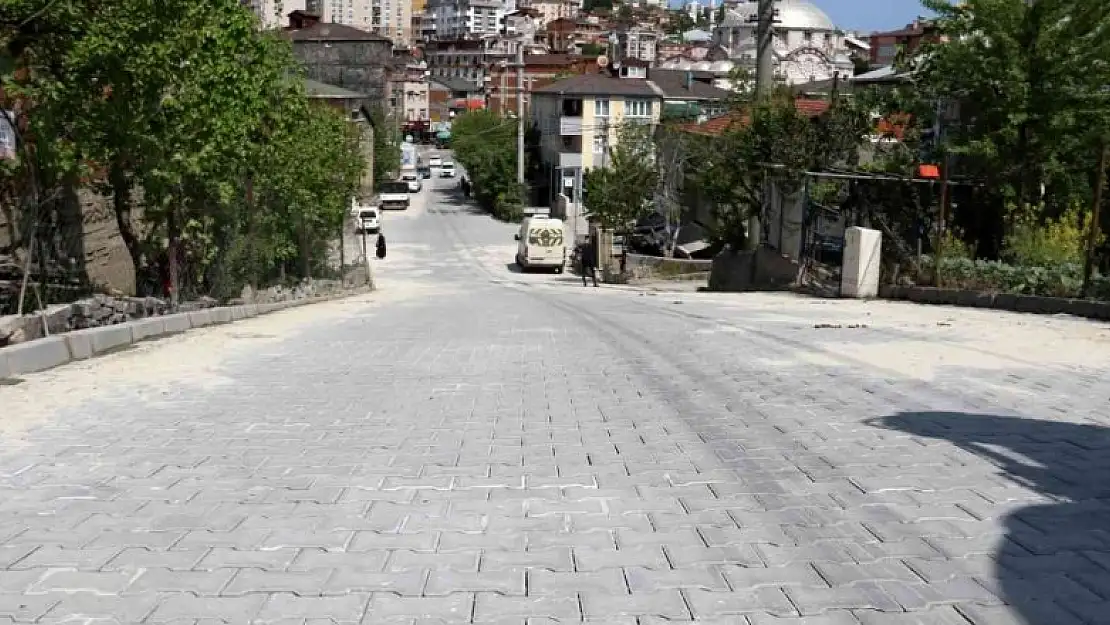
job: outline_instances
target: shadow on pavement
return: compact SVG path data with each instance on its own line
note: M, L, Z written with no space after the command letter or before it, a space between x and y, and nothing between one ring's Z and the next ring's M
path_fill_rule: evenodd
M1020 508L1003 519L1007 535L995 558L998 594L1005 599L1028 625L1049 625L1110 623L1110 429L1100 426L992 415L949 412L910 412L869 420L867 424L935 439L944 439L993 463L1011 479L1059 501Z
M506 267L511 273L520 274L525 273L522 267L515 262L506 263Z

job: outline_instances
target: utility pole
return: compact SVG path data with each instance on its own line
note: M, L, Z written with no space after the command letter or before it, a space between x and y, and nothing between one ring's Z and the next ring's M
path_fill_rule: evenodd
M1084 266L1083 279L1080 296L1085 298L1088 293L1093 271L1095 256L1100 230L1101 206L1104 186L1106 181L1106 172L1108 156L1110 149L1106 135L1102 136L1100 143L1100 154L1092 207L1091 220L1089 227Z
M774 85L774 69L773 46L774 25L776 21L776 11L773 0L758 0L757 11L753 19L756 23L757 51L756 96L761 99L770 96Z
M525 182L525 146L524 135L525 131L524 110L524 36L518 39L516 64L517 100L517 182L522 186Z

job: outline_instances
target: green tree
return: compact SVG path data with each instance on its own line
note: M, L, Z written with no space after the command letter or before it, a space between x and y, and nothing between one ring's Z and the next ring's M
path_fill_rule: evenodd
M382 183L395 180L400 168L402 138L398 122L386 112L382 106L376 106L371 111L371 123L374 128L374 153L373 170L375 187L379 187Z
M455 119L452 125L452 140L456 158L463 165L472 184L475 199L481 207L500 219L513 222L520 219L523 201L523 190L517 181L516 131L518 126L515 120L502 118L489 111L481 110L467 113Z
M586 173L584 182L585 192L584 203L587 214L598 221L604 228L623 234L636 220L653 211L652 199L660 181L657 158L652 138L652 129L650 125L627 122L617 128L617 139L609 154L609 160L604 166L591 169Z
M921 54L905 62L917 71L916 82L925 97L935 102L954 103L962 108L959 123L946 123L945 145L955 157L958 172L983 179L1014 205L1034 207L1042 203L1041 188L1044 184L1047 216L1059 215L1076 202L1085 202L1090 194L1089 172L1099 136L1110 127L1110 101L1104 85L1110 84L1110 39L1103 34L1110 28L1110 16L1100 4L1077 0L1037 0L1033 2L1013 2L1006 0L970 0L958 7L940 0L924 0L924 4L939 15L938 26L946 40L925 46Z
M716 224L716 237L734 249L753 249L759 242L760 232L752 230L752 224L758 228L766 185L772 182L788 194L802 185L806 171L856 161L862 136L867 130L868 116L858 108L841 101L816 120L809 118L798 111L792 97L780 92L766 101L750 105L720 136L708 138L698 146L695 160L701 166L692 179L702 196L711 203Z

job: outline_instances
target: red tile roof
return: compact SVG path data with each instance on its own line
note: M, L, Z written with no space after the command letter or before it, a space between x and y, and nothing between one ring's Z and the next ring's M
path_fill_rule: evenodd
M688 133L706 136L719 136L734 127L741 127L749 123L751 117L745 112L735 112L710 119L702 123L692 123L680 125L680 129ZM810 118L815 118L825 113L829 108L829 102L825 100L818 100L799 98L795 100L795 109L803 115Z

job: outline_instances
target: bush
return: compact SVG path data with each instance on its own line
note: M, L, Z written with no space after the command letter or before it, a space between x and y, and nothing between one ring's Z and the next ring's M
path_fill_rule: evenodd
M1042 267L1063 264L1082 264L1090 217L1081 217L1079 210L1071 209L1056 219L1048 219L1043 223L1031 216L1019 216L1015 218L1011 233L1005 238L1003 256L1008 261L1016 265L1028 267Z
M1082 265L1078 263L1062 263L1046 266L1018 266L996 261L977 260L944 257L941 264L943 283L945 287L966 290L1071 298L1078 297L1082 286ZM1094 276L1088 295L1092 299L1110 300L1110 276ZM932 276L933 262L927 258L922 263L922 276Z

